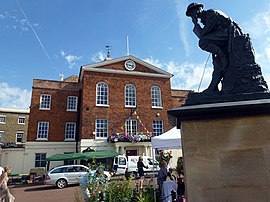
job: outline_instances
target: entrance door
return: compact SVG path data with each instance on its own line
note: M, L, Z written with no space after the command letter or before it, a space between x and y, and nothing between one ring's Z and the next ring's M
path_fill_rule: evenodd
M138 156L137 151L138 150L126 150L126 156Z

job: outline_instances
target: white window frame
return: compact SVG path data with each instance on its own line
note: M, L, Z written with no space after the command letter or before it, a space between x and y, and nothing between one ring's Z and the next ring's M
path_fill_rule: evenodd
M49 94L41 94L40 97L40 105L39 109L42 110L50 110L51 108L51 95Z
M109 125L108 119L96 119L95 122L95 133L96 139L106 139L108 137L108 133Z
M0 131L0 142L3 142L4 132L5 131Z
M72 122L67 122L65 125L65 140L75 140L76 130L76 123ZM69 126L70 125L74 126L73 127L73 132Z
M130 107L135 108L136 106L136 89L135 85L131 84L127 84L125 87L125 107Z
M40 121L39 123L38 121L37 134L37 140L48 140L49 128L49 122L44 121ZM45 129L40 128L42 127ZM39 134L42 133L44 134ZM43 127L42 125L43 123ZM42 137L39 137L40 136Z
M77 111L78 97L76 96L68 96L67 101L67 111Z
M0 115L0 124L6 124L6 115Z
M137 120L133 119L127 119L125 122L125 130L126 134L130 135L134 135L137 134L138 129L138 125Z
M153 132L153 136L158 136L164 133L164 125L162 120L153 120L152 124Z
M96 106L107 106L105 107L109 106L109 91L108 84L105 82L99 82L98 84L97 82L96 89Z
M24 132L22 131L17 131L16 136L16 143L22 143L23 141ZM18 141L18 136L21 135L20 139L21 137L21 141Z
M18 124L23 125L25 125L26 117L22 116L19 116L18 119ZM20 121L23 120L23 122Z
M151 89L151 96L152 108L163 108L162 105L162 99L161 90L159 86L152 86Z
M35 167L42 167L46 167L46 155L48 154L44 153L35 153ZM37 155L45 155L45 158L43 159L39 158L41 159L37 159ZM42 163L43 162L44 163L45 161L45 165L44 166L40 166ZM39 162L40 165L38 166L37 166L37 162Z

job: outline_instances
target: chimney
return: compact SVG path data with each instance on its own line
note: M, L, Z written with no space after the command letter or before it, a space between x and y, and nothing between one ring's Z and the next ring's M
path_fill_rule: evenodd
M107 50L107 56L105 60L106 61L107 60L111 60L110 56L110 52L111 46L107 45L108 46L105 46Z

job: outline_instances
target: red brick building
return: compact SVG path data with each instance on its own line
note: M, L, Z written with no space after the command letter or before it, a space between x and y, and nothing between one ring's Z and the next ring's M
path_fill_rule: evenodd
M108 59L102 62L83 66L81 68L79 77L74 76L62 81L56 81L40 80L34 79L33 83L28 130L27 148L29 155L28 159L30 167L40 167L44 166L44 158L56 153L75 152L80 152L90 147L97 150L115 150L122 154L131 155L151 155L151 143L149 140L152 135L158 135L172 128L168 120L167 110L180 105L184 100L189 91L171 90L170 79L173 75L152 65L132 56L126 56L115 59Z

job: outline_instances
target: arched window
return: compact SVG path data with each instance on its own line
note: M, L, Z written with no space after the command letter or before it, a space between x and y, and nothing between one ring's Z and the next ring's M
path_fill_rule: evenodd
M162 106L161 90L160 87L156 86L152 86L151 89L152 106L152 108L161 108Z
M108 106L108 87L107 83L103 82L99 82L96 86L96 105L99 106Z
M136 88L135 86L131 84L127 84L125 87L125 107L136 107Z

